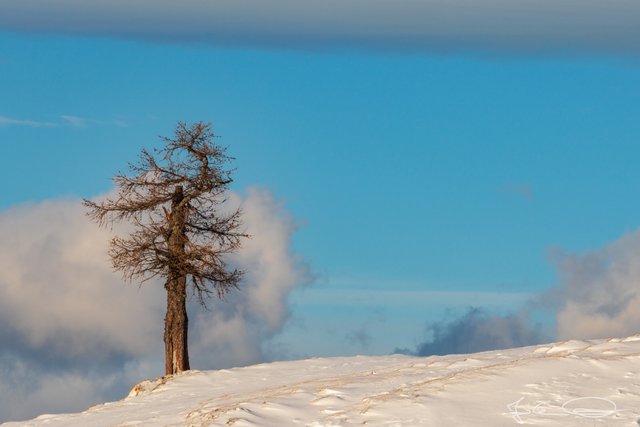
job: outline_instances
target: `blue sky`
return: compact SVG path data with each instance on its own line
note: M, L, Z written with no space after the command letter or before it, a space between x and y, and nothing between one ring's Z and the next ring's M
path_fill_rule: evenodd
M292 252L308 266L314 277L291 289L288 320L264 341L265 355L280 358L364 353L385 355L397 348L413 349L429 337L428 324L454 321L470 307L482 308L488 317L524 313L533 300L545 306L559 288L566 300L578 271L589 270L589 253L597 258L604 284L612 276L607 247L635 232L640 222L639 169L640 64L636 55L638 36L633 29L602 31L602 38L553 31L548 40L533 30L521 40L509 37L513 28L496 26L496 34L475 44L473 34L439 43L422 34L412 43L404 33L365 39L357 30L340 45L340 31L300 38L300 30L278 33L273 42L259 37L263 27L249 38L240 30L196 36L181 28L157 35L150 24L135 35L106 18L98 32L53 15L49 24L21 24L19 6L9 5L6 11L15 21L0 20L0 178L0 210L10 212L47 201L94 197L112 190L110 178L134 159L141 148L158 146L158 135L170 135L177 121L211 121L237 166L233 190L242 195L255 186L269 191L298 226L292 237ZM525 313L545 325L544 337L560 336L555 329L556 311L544 314ZM479 8L478 21L488 20ZM572 23L570 13L561 23Z

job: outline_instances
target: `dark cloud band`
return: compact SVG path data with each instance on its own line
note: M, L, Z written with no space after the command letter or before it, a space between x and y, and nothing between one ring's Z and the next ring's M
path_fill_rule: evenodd
M187 0L180 2L161 0L99 0L91 2L80 0L6 0L0 6L0 29L18 31L52 32L137 38L174 42L199 42L220 45L236 45L258 47L285 47L305 49L345 48L386 49L420 51L470 51L494 53L544 53L565 52L637 55L640 51L640 2L634 0L478 0Z

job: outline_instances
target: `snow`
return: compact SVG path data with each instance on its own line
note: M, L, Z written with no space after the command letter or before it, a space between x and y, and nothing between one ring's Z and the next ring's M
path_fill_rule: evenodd
M463 355L416 357L398 355L377 357L355 356L280 362L216 371L191 371L172 377L143 382L132 389L129 396L119 401L102 404L76 414L44 415L29 421L3 424L4 427L27 426L272 426L437 426L488 426L495 427L524 425L541 426L637 426L640 422L640 335L622 339L580 341L574 340L552 344Z

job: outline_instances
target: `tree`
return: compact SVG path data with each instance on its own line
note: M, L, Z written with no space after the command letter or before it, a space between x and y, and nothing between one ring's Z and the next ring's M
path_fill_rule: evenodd
M237 287L242 275L240 270L227 268L226 255L238 249L242 238L247 236L239 231L241 224L241 209L224 212L225 194L232 179L230 169L225 169L232 158L225 155L226 149L212 142L215 137L210 124L200 122L189 125L179 121L173 138L161 137L165 147L150 152L143 149L137 163L129 163L129 175L119 173L113 178L118 191L116 196L100 201L83 200L89 216L101 226L112 225L116 222L128 221L135 227L127 237L116 237L111 240L109 253L114 269L122 272L125 280L144 282L158 276L164 278L167 295L167 309L164 321L165 363L167 375L190 369L187 338L188 332L188 319L186 305L188 289L203 306L207 297L214 292L220 299L230 290Z

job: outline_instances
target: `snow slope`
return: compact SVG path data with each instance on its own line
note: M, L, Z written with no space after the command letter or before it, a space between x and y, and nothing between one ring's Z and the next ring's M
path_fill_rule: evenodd
M440 427L483 426L495 427L524 425L543 426L638 426L640 417L640 335L622 339L575 341L467 355L436 356L421 358L395 355L382 357L344 357L273 363L219 371L191 371L175 377L140 383L124 400L98 405L78 414L44 415L30 421L3 424L3 427L26 426L267 426L413 426L424 425Z

